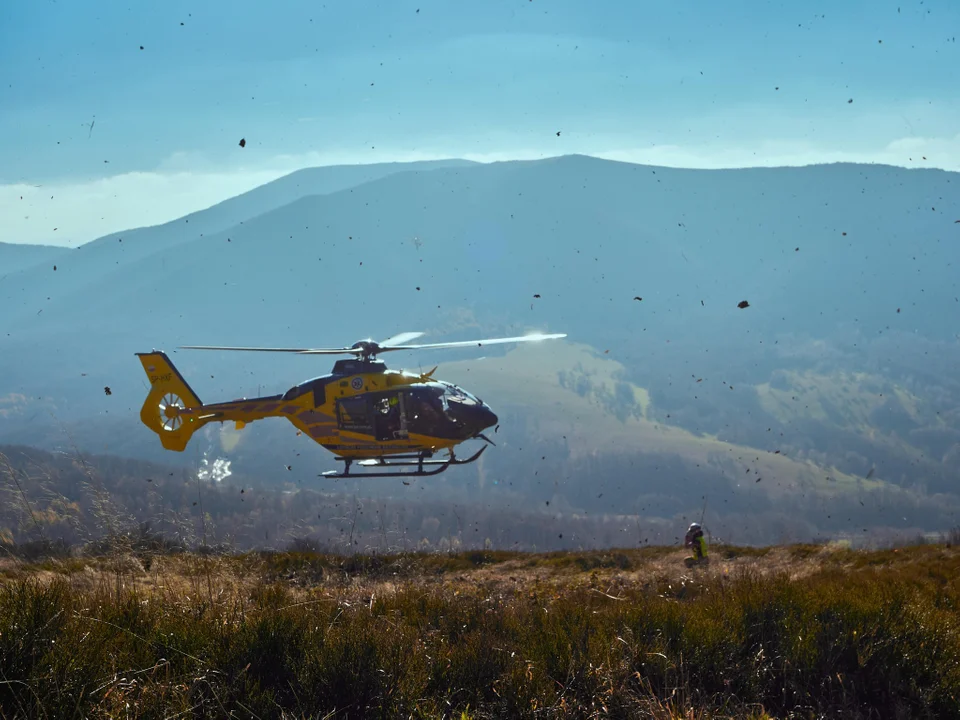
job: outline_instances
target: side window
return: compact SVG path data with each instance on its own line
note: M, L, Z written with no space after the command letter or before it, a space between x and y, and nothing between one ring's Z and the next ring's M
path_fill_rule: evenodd
M338 399L337 407L338 423L340 429L355 432L370 433L372 429L368 411L367 398L363 396Z

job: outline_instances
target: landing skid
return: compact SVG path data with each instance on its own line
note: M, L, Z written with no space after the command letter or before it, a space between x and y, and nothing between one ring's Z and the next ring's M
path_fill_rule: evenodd
M345 463L343 472L335 471L328 471L321 473L319 477L346 478L399 477L423 477L437 475L445 471L452 465L463 465L475 462L485 450L487 446L483 445L475 454L465 459L457 459L451 449L449 459L428 459L430 455L423 453L404 455L396 455L389 458L381 458L357 460L350 458L337 457L336 460ZM407 471L351 472L351 468L354 463L364 468L373 467L386 468L415 467L417 470ZM424 467L431 467L436 469L425 470Z

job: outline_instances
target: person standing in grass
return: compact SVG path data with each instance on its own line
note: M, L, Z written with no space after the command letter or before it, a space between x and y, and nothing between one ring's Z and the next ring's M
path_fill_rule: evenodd
M706 562L707 558L707 545L701 525L699 523L694 522L689 527L685 537L685 547L693 547L693 556L686 559L688 565Z

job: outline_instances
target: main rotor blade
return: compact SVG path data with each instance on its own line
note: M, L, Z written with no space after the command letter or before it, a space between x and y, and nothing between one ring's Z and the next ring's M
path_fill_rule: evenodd
M567 337L566 333L550 334L534 334L514 337L426 344L400 344L424 335L422 332L410 332L396 335L380 344L363 341L366 346L337 348L275 348L219 346L180 346L180 349L291 353L295 354L318 355L350 354L360 356L392 351L468 347L512 343L533 342Z
M431 349L465 347L512 343L531 342L537 342L542 340L564 338L567 334L539 334L505 338L498 338L468 341L447 342L428 344L405 345L399 346L382 347L381 352L401 350L408 350Z
M201 346L180 346L180 349L215 350L224 351L245 351L268 352L278 352L302 354L359 354L360 350L355 348L323 349L272 348L250 347Z
M312 355L349 354L360 355L364 352L362 348L343 348L341 349L308 349L297 351L301 354Z
M424 335L424 332L408 332L404 333L400 333L380 342L379 345L382 349L388 346L398 346L416 339Z

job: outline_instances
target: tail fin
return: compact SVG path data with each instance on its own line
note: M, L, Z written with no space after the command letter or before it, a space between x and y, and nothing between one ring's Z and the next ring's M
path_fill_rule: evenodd
M185 449L193 433L205 424L192 414L180 415L181 410L202 407L202 403L174 366L164 352L155 351L150 353L137 353L152 387L141 409L140 418L145 425L159 435L163 448L180 452Z

